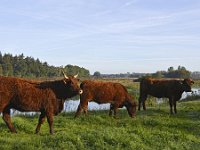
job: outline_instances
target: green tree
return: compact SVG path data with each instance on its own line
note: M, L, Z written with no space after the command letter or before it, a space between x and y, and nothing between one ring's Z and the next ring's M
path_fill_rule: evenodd
M157 78L162 78L164 76L162 71L158 71L152 75L152 77Z
M14 57L10 54L6 54L2 55L0 51L0 74L2 74L6 76L11 76L13 75L19 77L31 77L29 78L36 77L52 77L61 76L60 70L65 70L68 75L74 75L78 73L79 73L79 77L80 76L88 77L90 75L88 70L87 69L72 65L68 65L63 68L64 67L57 67L48 65L48 63L46 62L42 63L39 59L35 59L32 57L24 57L24 55L22 54L14 56Z
M189 78L191 73L191 72L186 69L186 68L182 66L178 66L177 70L174 70L173 67L171 67L169 68L167 73L166 73L165 77L170 78Z
M179 66L177 72L180 78L189 78L191 74L191 72L187 70L186 69L185 67L181 66Z
M95 71L93 75L93 76L98 78L101 77L101 73L99 71Z
M173 72L174 70L174 68L173 67L169 67L168 70L168 72Z
M0 52L0 64L4 63L3 62L3 57L1 51Z

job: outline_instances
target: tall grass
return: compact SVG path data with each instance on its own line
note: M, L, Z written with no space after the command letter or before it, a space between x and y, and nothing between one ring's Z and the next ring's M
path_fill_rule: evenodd
M31 117L25 116L17 116L11 117L18 132L17 134L11 134L2 120L0 118L0 149L17 149L21 150L26 149L26 150L37 149L65 149L69 150L78 149L82 150L87 149L95 149L99 150L106 149L110 150L111 149L143 149L147 150L154 149L187 149L198 150L200 146L200 101L178 103L178 115L169 115L169 106L167 105L162 106L148 107L148 110L138 112L137 117L133 119L129 117L126 110L124 109L119 110L118 120L108 116L108 111L90 111L88 116L81 116L80 118L74 119L74 113L62 113L58 116L54 118L54 122L55 134L50 136L47 121L43 124L40 134L33 134L37 123L38 117L37 115Z

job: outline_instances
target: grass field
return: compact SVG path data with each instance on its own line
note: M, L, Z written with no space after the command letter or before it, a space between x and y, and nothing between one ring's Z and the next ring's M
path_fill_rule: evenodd
M145 149L179 149L177 150L186 149L199 150L200 146L200 101L185 102L178 103L178 115L169 115L169 105L157 105L154 107L148 107L148 111L142 111L137 113L137 117L133 119L129 117L125 109L119 110L119 118L115 119L108 116L108 110L102 111L90 111L88 116L81 116L80 118L74 119L74 113L62 113L55 118L54 122L55 134L50 136L47 121L43 125L40 134L36 135L34 132L37 122L39 116L34 116L30 117L26 116L17 116L11 117L18 132L17 134L11 134L8 130L2 119L0 119L0 149L30 150L33 149L65 149L69 150L78 149L82 150L87 149L95 149L99 150L106 149L110 150L115 149L140 149L138 150Z

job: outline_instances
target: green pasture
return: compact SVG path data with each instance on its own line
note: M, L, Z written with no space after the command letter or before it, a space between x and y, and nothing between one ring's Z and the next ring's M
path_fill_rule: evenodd
M125 149L129 150L134 149L143 150L141 149L150 150L161 150L165 149L170 150L170 149L179 150L185 149L192 150L199 150L200 146L200 100L195 101L178 102L178 114L174 115L169 115L169 108L168 104L156 105L152 107L146 107L149 108L145 111L137 112L137 116L133 119L129 117L126 110L124 109L119 110L118 120L108 116L108 110L100 111L89 111L89 116L82 116L74 120L74 112L70 113L62 113L54 118L54 124L55 134L50 136L47 121L43 125L40 134L33 134L37 123L38 117L37 115L33 116L13 116L12 120L18 132L17 134L10 133L2 119L0 119L0 150L6 149L25 150L38 149L36 150L45 149L50 149L54 150L58 149L75 150L75 149L82 150L86 150L90 149L99 150L105 149L109 150L118 149L118 150Z
M55 135L49 135L49 128L47 122L42 125L40 134L34 134L38 119L38 115L32 116L13 116L12 120L18 132L17 134L10 133L7 127L0 117L0 150L8 149L21 150L50 149L54 150L59 149L74 150L72 149L85 150L91 149L98 150L106 149L111 150L118 150L125 149L130 150L134 149L143 150L141 149L150 150L154 149L157 150L172 150L170 149L179 150L185 149L192 150L199 150L200 146L200 101L198 96L187 98L191 101L178 102L177 106L178 114L174 115L170 115L169 112L168 100L161 104L155 103L155 98L149 97L147 104L147 110L138 112L136 118L133 119L129 117L126 110L124 109L119 110L118 115L118 120L108 116L108 110L100 111L90 111L88 116L83 115L76 119L74 119L74 112L70 113L62 113L55 117L54 118L54 123ZM139 82L132 82L132 79L98 79L105 81L118 82L122 84L127 88L129 93L135 97L137 101L139 94ZM194 87L200 88L200 81L195 81ZM75 97L77 100L79 97Z

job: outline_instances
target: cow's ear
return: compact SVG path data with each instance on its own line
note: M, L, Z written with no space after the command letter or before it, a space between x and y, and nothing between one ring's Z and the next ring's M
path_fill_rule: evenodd
M65 79L63 80L64 84L67 84L67 81Z
M70 81L68 79L64 78L63 80L64 84L66 84Z

